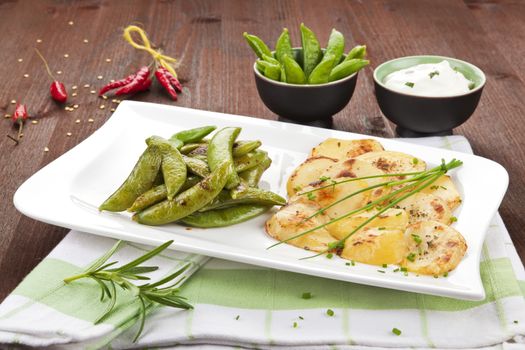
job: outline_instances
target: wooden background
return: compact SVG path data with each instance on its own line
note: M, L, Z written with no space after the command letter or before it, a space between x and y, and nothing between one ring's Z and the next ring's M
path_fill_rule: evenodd
M357 89L349 106L336 116L334 125L337 129L387 137L394 137L394 129L381 114L374 97L372 75L373 67L386 60L405 55L436 54L455 57L472 62L485 70L488 80L480 105L472 118L455 132L469 138L476 153L502 163L510 173L510 188L501 207L501 212L521 257L525 259L525 124L525 1L426 0L396 1L225 1L160 1L96 0L74 1L59 0L0 1L0 74L4 81L0 90L0 117L14 110L13 99L27 104L30 113L39 124L27 124L23 141L17 146L5 136L0 137L0 270L2 277L0 300L4 298L38 262L62 239L68 230L35 221L19 214L12 204L12 196L20 184L42 167L62 154L90 135L110 117L113 104L97 98L90 90L97 90L106 81L127 75L143 64L149 63L149 57L132 49L121 37L122 29L132 22L141 23L158 46L180 59L180 73L185 89L178 102L173 102L155 86L151 92L136 95L135 99L195 108L275 119L258 98L251 71L254 56L241 37L245 30L273 43L284 26L290 28L294 43L299 43L298 26L303 21L317 33L322 43L326 42L330 30L334 26L346 36L348 45L367 43L372 66L360 74ZM66 84L71 95L73 85L78 85L77 96L69 99L80 107L69 113L49 99L48 90L50 80L34 51L37 46L46 57L57 77ZM0 118L0 134L16 134L10 119Z

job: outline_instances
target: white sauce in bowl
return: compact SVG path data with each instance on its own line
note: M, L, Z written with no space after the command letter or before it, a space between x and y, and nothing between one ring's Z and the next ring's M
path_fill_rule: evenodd
M418 65L393 72L386 76L383 82L386 87L402 93L421 96L436 97L459 95L469 92L474 84L469 80L460 72L453 69L448 61L444 60L438 63L426 64Z

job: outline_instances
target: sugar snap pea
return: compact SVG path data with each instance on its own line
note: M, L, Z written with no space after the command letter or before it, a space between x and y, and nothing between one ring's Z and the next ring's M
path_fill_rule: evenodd
M255 167L240 173L239 174L240 177L248 187L257 187L261 178L263 174L270 166L272 161L268 156L262 162Z
M209 175L210 174L210 170L207 163L199 159L193 157L185 156L187 155L182 155L183 160L186 164L188 170L192 173L201 177L205 177Z
M229 191L223 191L210 203L201 209L199 211L205 211L224 208L242 204L247 204L276 205L281 206L286 204L286 199L273 192L251 187L240 193L234 198Z
M207 144L203 142L198 142L200 143L189 143L184 145L180 148L180 152L183 154L187 154L199 147Z
M202 127L191 129L181 131L171 136L170 140L176 139L181 141L185 144L198 142L216 129L216 126L205 126Z
M202 144L187 154L190 157L194 157L199 155L203 155L206 156L208 147L208 144Z
M334 62L336 61L336 57L331 54L325 54L322 61L316 66L310 75L308 81L311 84L323 84L328 82L330 74L334 66Z
M285 55L289 55L291 59L293 56L293 52L290 38L288 29L284 28L276 43L275 50L275 55L277 60L282 64L284 64L284 63L283 59Z
M286 82L292 84L302 84L306 83L306 77L300 65L295 61L291 55L285 54L281 58L286 76Z
M226 188L230 189L235 187L239 184L240 180L234 167L232 151L233 145L242 128L234 127L227 127L218 131L212 138L209 144L207 154L208 164L212 172L225 162L229 165L229 171L227 175L227 179Z
M302 23L300 27L301 34L303 61L303 69L307 79L311 73L321 60L323 55L320 44L313 31L311 30Z
M251 141L252 140L246 141L244 141L240 140L242 141L237 141L234 143L232 153L233 157L239 157L249 153L249 152L253 151L258 148L262 145L261 141L257 140Z
M185 191L177 195L173 201L166 200L152 206L134 215L133 219L142 224L153 225L160 225L173 222L185 217L197 211L212 201L224 187L228 178L227 176L230 171L231 163L227 161L217 165L213 172L197 184Z
M244 31L243 35L249 45L259 58L263 59L263 55L271 55L271 52L267 45L258 37L254 35L251 35Z
M338 65L330 72L329 81L334 81L339 80L352 74L369 64L369 60L357 59L351 59L343 62Z
M167 190L167 196L168 200L172 200L173 198L185 182L187 174L187 167L180 153L174 144L168 140L162 138L158 136L153 136L149 138L146 141L149 146L156 145L162 154L161 168L163 177Z
M350 50L346 57L344 61L347 61L353 59L364 59L366 56L366 45L358 45L356 46Z
M189 226L204 228L222 227L237 224L251 219L262 214L270 209L271 206L248 204L245 204L228 208L194 213L180 220L180 222Z
M267 156L267 152L261 150L257 150L252 152L248 153L243 156L234 159L234 164L236 172L242 172L250 169L255 167L263 161Z
M271 55L263 55L262 59L267 62L270 63L277 65L280 65L280 62L276 59L270 54Z
M326 49L324 55L329 56L333 55L335 58L332 68L339 63L341 59L344 52L345 47L345 43L344 36L340 32L335 29L332 29Z
M150 206L167 199L167 190L165 184L160 184L147 191L139 196L128 210L130 212L138 212ZM202 178L195 175L191 175L187 177L185 182L182 186L179 191L184 191L193 186L197 184Z
M128 177L120 187L107 199L100 205L99 210L103 210L116 212L123 211L131 206L138 196L152 188L157 177L161 166L162 157L161 153L157 147L153 146L154 147L148 147L142 154Z
M280 65L275 64L262 60L258 59L260 60L257 60L257 65L262 71L264 76L265 76L270 79L274 80L279 81L280 77Z

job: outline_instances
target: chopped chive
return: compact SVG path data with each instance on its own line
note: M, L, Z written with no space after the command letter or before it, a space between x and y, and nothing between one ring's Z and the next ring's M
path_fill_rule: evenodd
M349 266L352 265L348 262L345 263L346 266Z
M513 322L514 324L518 324L520 322L518 320L514 320Z
M416 254L412 253L411 253L406 257L409 261L414 262L415 260Z
M387 228L385 227L379 227L378 230L384 230Z
M413 164L415 165L419 163L419 159L417 158L413 158L412 161Z
M436 185L432 185L431 187L430 185L430 189L435 190L436 190L440 187Z
M405 267L401 267L400 269L402 272L406 272L409 270Z
M316 196L311 192L307 194L307 198L310 200L315 200Z
M384 268L387 268L388 266L388 264L382 264L383 269Z
M297 317L302 320L303 320L305 319L301 316Z
M241 315L237 315L235 318L235 320L239 320L240 316Z
M453 216L450 218L450 222L451 224L458 221L457 217Z
M406 82L405 85L411 88L413 88L415 84L412 82Z
M303 292L302 295L302 299L310 299L312 298L312 294L309 292Z
M399 272L400 270L401 269L397 268L392 271L394 272Z
M403 214L402 213L400 210L400 212L395 215L395 216L399 216Z
M448 276L448 272L445 272L443 275L443 277L447 277Z
M302 188L300 186L296 186L295 185L294 190L297 192L301 191Z
M331 317L334 316L335 313L334 312L332 309L327 309L326 314Z
M439 71L436 71L429 73L430 80L431 79L435 76L440 74Z
M355 266L355 262L353 259L351 262L352 267L353 266Z
M474 89L476 85L474 82L471 82L468 87L470 91L471 90Z
M293 328L297 328L298 325L297 322L293 322Z
M331 179L329 178L331 177L326 176L322 176L318 179L323 182Z
M332 259L333 255L332 253L328 253L326 256L327 259Z
M413 239L416 243L418 245L422 243L422 240L420 236L416 234L413 234L411 235Z
M400 336L402 333L402 331L397 328L393 328L392 331L392 333L398 336Z
M440 277L438 275L434 275L432 276L436 279Z
M404 274L403 272L404 276L408 276L408 272L404 272Z
M383 270L377 270L377 272L384 273L382 274L387 273Z

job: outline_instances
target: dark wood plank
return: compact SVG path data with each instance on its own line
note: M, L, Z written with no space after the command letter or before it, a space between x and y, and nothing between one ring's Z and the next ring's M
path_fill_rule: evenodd
M44 224L22 216L14 208L11 199L17 187L40 168L73 147L100 127L111 114L112 102L98 98L89 91L98 88L107 80L124 76L150 60L146 53L138 53L121 39L121 30L131 22L142 23L156 44L179 58L179 73L186 88L178 102L173 102L156 86L151 92L137 95L134 99L273 119L277 118L258 99L251 71L254 57L242 38L243 31L253 32L272 44L284 26L290 28L294 44L299 45L298 25L302 22L308 24L325 43L332 26L344 33L349 44L366 43L373 63L405 55L436 53L465 59L480 66L487 74L489 80L480 105L474 116L456 131L468 137L477 153L500 162L509 170L512 184L500 210L522 258L525 258L525 242L521 230L524 226L525 170L524 119L525 73L519 68L524 66L525 3L515 1L399 1L284 1L272 0L264 1L111 1L94 0L72 1L35 0L19 2L0 1L0 31L3 35L0 45L0 76L4 77L4 87L0 91L0 113L12 113L12 99L23 101L39 124L27 124L23 143L16 147L5 137L0 137L1 210L0 215L0 269L4 276L0 289L0 299L4 298L21 280L65 235L65 229ZM394 136L394 128L380 113L373 94L372 66L360 74L357 88L351 103L334 118L334 128L388 137ZM37 46L47 58L54 72L61 70L59 77L70 88L77 84L77 96L70 99L80 107L71 113L49 100L47 93L49 80L41 63L32 50ZM0 122L0 134L15 133L8 119Z

